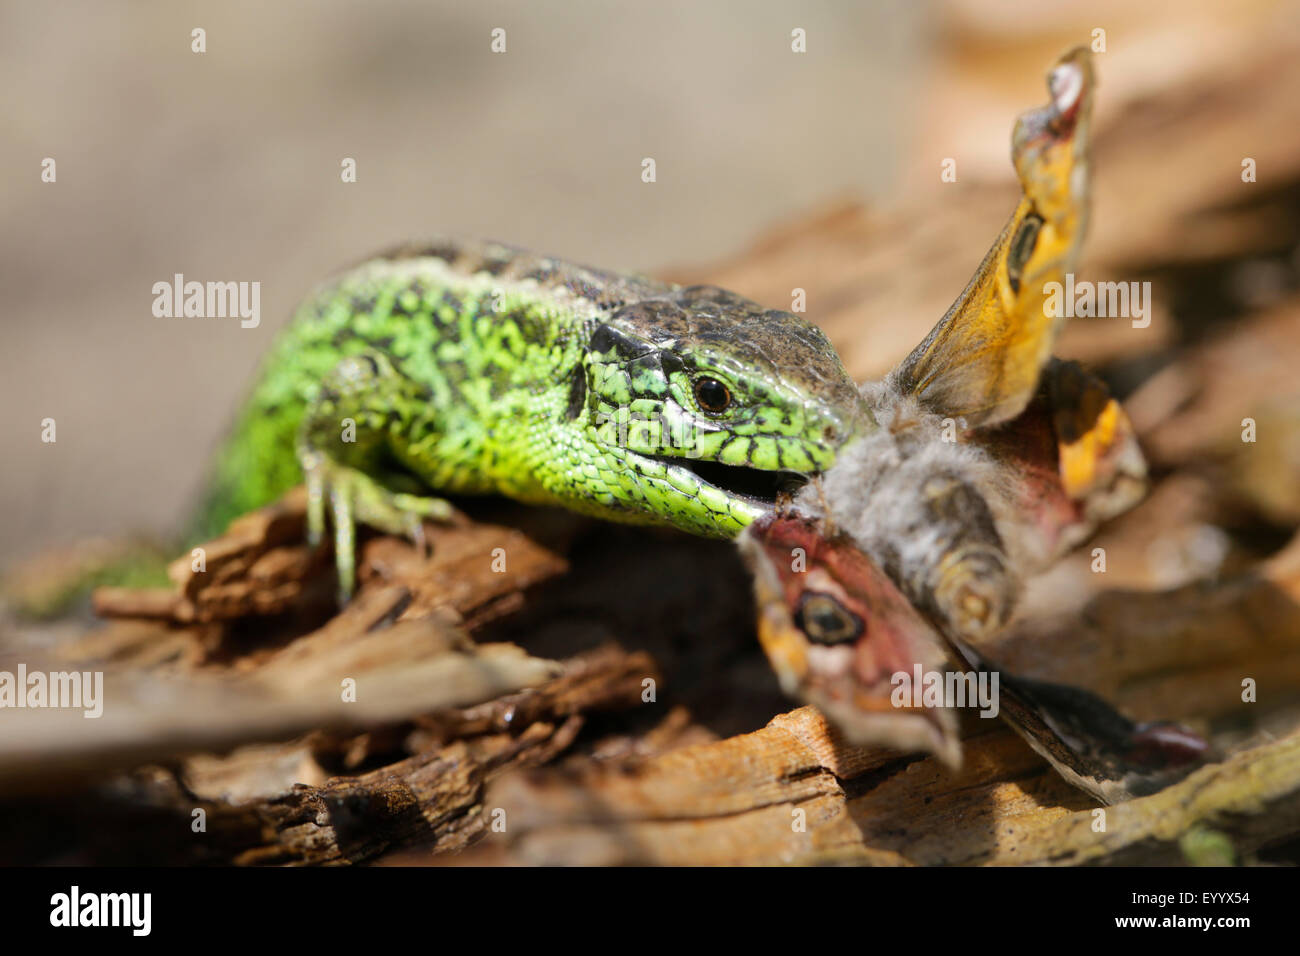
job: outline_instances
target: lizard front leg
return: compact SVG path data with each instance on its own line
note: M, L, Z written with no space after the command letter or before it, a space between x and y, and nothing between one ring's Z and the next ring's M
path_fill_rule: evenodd
M399 373L384 355L369 351L342 359L320 385L310 403L298 439L297 454L308 488L308 536L311 544L318 544L324 533L327 500L332 514L340 602L347 602L354 591L356 570L355 527L360 523L409 538L424 550L423 519L448 520L452 507L443 499L421 495L419 483L398 469L391 450L393 437L408 424L409 412L420 407L427 400L415 384Z

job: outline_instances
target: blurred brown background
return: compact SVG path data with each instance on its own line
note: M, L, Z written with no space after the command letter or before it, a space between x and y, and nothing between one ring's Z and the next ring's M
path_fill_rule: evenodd
M1300 23L1294 2L1062 3L1029 10L1014 2L663 2L651 5L574 2L453 4L444 2L86 3L0 5L0 89L5 99L0 249L3 299L0 562L89 534L175 529L198 487L207 460L269 340L307 289L338 267L401 239L434 233L492 237L597 265L680 276L734 254L768 229L849 195L883 209L924 208L1010 181L1007 145L1014 114L1043 100L1043 73L1057 53L1104 28L1099 124L1190 72L1206 77L1250 57L1255 41ZM151 286L178 271L193 279L261 281L262 326L246 330L230 319L155 319ZM850 342L845 358L857 375L878 371L955 297L1009 208L971 226L984 244L955 243L926 315L904 317L896 343L882 332L877 349ZM1130 225L1102 183L1095 229L1108 249L1153 239ZM808 286L811 317L820 319L815 276L782 274L769 289L738 288L782 307L792 286ZM1242 156L1266 149L1223 134L1223 182L1231 184ZM929 282L923 263L900 263L892 274L902 283ZM947 156L958 160L959 182L941 184L938 165ZM358 183L339 182L343 157L357 159ZM58 443L40 443L40 421L57 419ZM58 183L40 182L41 160L57 160ZM207 30L207 53L190 52L192 28ZM791 29L807 30L807 53L791 53ZM641 159L657 161L658 182L641 183ZM494 27L507 30L507 53L489 50ZM1175 175L1179 156L1172 154L1154 176Z

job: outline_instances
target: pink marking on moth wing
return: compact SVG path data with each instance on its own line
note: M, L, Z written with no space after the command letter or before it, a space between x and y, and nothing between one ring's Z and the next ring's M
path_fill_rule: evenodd
M939 638L893 582L874 561L851 545L828 548L826 558L835 565L835 572L865 625L863 635L855 644L854 674L862 684L869 686L888 681L895 673L904 672L910 675L917 663L927 667L935 665Z
M1084 74L1081 67L1074 63L1066 63L1058 66L1050 72L1048 85L1054 108L1065 117L1076 109L1081 101L1084 85Z
M1166 722L1158 722L1140 725L1133 734L1127 758L1140 766L1154 768L1177 766L1195 762L1204 758L1210 747L1205 739L1179 724Z
M1033 534L1044 553L1054 554L1064 533L1084 520L1083 505L1068 496L1060 472L1058 444L1044 399L1040 395L1016 418L995 430L976 433L972 439L984 447L999 465L1001 476L1009 485L1020 532Z

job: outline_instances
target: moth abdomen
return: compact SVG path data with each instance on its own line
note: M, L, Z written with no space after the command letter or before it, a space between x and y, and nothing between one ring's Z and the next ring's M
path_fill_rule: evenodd
M1010 619L1019 596L1019 582L1001 548L980 544L974 544L950 550L935 570L929 590L929 610L936 615L944 626L960 637L975 638L996 632Z

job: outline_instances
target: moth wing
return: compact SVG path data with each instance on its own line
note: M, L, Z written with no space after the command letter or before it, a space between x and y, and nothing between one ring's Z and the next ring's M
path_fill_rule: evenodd
M929 752L954 769L962 763L957 714L952 707L896 701L897 674L906 674L910 682L918 666L927 675L945 669L949 655L947 646L874 561L844 537L825 538L823 527L812 518L765 515L749 526L737 541L753 576L758 607L759 639L786 693L815 706L853 745L886 747L902 752ZM815 602L825 612L833 609L848 629L831 641L824 630L816 642L810 638Z
M1037 572L1088 538L1100 522L1112 519L1140 502L1148 487L1146 464L1130 419L1103 382L1074 362L1051 358L1045 368L1038 392L1025 411L999 428L976 431L970 438L996 463L1002 497L1009 502L1017 568L1022 573Z
M1053 294L1048 284L1063 283L1066 274L1073 271L1086 229L1089 200L1088 148L1091 104L1095 83L1089 52L1080 46L1061 58L1048 75L1049 104L1019 116L1013 132L1012 155L1023 196L1012 218L948 313L894 372L894 382L902 392L916 395L927 408L946 416L965 418L968 427L996 423L1016 416L1032 398L1061 322L1060 285Z

